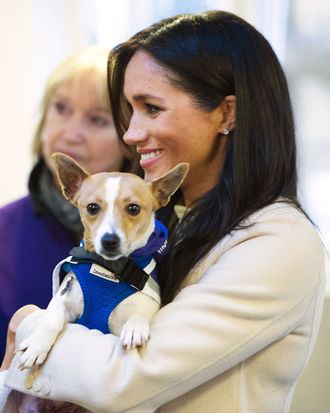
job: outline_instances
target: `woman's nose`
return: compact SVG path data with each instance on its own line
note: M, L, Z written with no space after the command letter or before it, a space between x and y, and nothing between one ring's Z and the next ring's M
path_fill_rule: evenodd
M133 116L131 119L129 126L123 137L124 142L129 145L136 145L146 140L148 136L146 129L141 122L138 122Z
M64 125L63 126L63 138L70 142L74 143L78 143L84 140L85 136L85 128L83 120L78 116L74 115L67 119Z

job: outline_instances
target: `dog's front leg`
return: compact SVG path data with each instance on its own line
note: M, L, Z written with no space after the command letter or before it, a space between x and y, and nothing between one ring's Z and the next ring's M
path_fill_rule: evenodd
M59 289L50 302L46 310L41 310L43 313L36 321L30 330L28 335L20 344L17 350L22 352L20 359L19 366L22 370L26 368L30 368L34 365L41 365L46 358L58 335L66 322L75 321L81 314L83 310L83 298L80 286L73 274L69 273L64 279Z
M155 300L141 291L139 291L122 301L113 311L109 318L109 326L112 332L119 335L124 347L128 350L145 345L149 339L150 333L150 322L154 315L159 309L159 303Z

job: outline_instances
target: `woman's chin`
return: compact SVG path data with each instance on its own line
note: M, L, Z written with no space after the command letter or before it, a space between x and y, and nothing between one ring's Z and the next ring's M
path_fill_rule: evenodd
M150 182L156 179L162 175L160 174L156 174L158 173L148 171L144 171L144 180L148 182Z
M171 169L172 169L170 166L166 167L162 166L162 168L159 164L159 166L151 168L144 169L144 179L149 182L161 177Z

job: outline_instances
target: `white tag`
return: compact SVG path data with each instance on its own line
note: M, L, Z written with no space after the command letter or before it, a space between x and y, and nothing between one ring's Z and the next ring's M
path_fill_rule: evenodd
M119 283L119 281L117 277L111 272L96 264L92 264L90 271L91 274L108 280L114 282Z

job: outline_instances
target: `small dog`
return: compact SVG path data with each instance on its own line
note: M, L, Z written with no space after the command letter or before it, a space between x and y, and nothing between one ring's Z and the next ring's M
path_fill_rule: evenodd
M127 266L128 256L132 257L149 243L155 231L155 211L168 203L169 199L182 183L190 166L186 163L179 164L163 176L148 183L138 176L127 173L99 173L91 176L75 161L67 155L57 153L52 156L55 163L63 194L70 202L78 208L84 228L84 248L70 251L72 256L58 264L54 271L53 284L54 295L47 308L36 322L30 334L20 345L17 351L21 351L19 366L23 369L42 364L66 322L73 322L85 318L88 327L95 328L93 323L102 319L108 331L119 336L124 346L128 349L145 344L149 338L149 322L160 307L158 284L139 267L131 262ZM107 293L99 305L99 314L95 316L86 308L90 299L86 277L93 282L101 283L101 289L106 285L120 287L119 297L113 298L114 292ZM114 298L115 308L104 313L104 305L108 306ZM80 265L87 267L87 276L81 276L78 269ZM158 252L162 253L165 244L163 238L161 245L157 244ZM147 265L149 272L154 268L155 263L152 259ZM91 256L96 259L96 263L89 263ZM120 262L119 267L114 264ZM144 279L141 283L140 276Z

